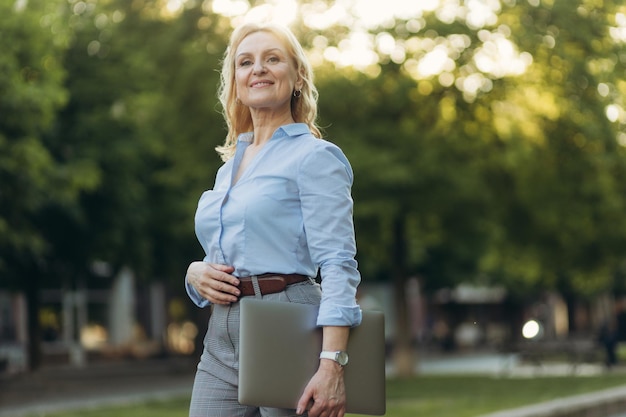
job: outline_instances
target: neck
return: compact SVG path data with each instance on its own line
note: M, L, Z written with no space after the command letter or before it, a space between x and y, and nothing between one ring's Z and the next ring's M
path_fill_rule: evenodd
M271 115L258 112L253 112L252 115L254 130L254 134L253 145L261 145L268 141L276 130L280 127L294 122L290 112L284 114L279 116L274 114Z

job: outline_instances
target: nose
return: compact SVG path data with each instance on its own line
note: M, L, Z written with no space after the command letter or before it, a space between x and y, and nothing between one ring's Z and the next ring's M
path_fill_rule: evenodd
M256 61L255 64L254 62L253 71L255 74L260 73L264 73L265 71L265 67L263 62L261 61Z

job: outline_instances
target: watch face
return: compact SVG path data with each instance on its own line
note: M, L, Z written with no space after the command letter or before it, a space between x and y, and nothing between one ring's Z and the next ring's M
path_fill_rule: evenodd
M348 356L347 352L340 351L342 352L338 352L336 358L337 362L342 366L343 366L347 365L348 361Z

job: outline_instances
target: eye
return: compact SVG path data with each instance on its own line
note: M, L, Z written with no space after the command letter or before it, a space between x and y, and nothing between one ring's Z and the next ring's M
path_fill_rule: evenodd
M268 57L267 61L270 63L276 63L280 61L281 60L277 57L275 56L271 56L269 57Z
M244 59L240 61L239 60L238 67L243 67L248 66L252 64L252 61L248 59Z

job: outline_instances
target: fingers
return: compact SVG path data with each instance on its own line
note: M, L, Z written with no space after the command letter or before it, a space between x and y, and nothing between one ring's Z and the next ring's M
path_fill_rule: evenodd
M308 409L310 408L309 405L314 402L313 401L312 394L311 394L309 389L307 388L303 394L298 402L296 409L296 414L301 415Z
M217 304L229 304L237 301L240 294L238 287L240 281L231 274L234 270L232 266L202 262L193 262L188 269L187 278L189 283L193 285L197 292L203 297L212 303Z
M219 264L208 264L202 276L207 286L207 299L212 302L218 304L229 304L237 301L241 291L236 287L239 285L239 280L228 273L233 271L233 267Z
M319 372L311 379L298 402L296 410L297 414L301 415L308 410L308 417L343 417L345 414L345 392L343 388L343 378L339 381Z
M215 304L220 304L224 305L233 303L238 301L240 293L238 288L224 282L220 282L212 281L212 286L208 289L207 293L209 301Z
M206 263L207 267L204 272L204 275L208 278L226 283L232 286L239 286L239 280L234 276L230 274L234 271L234 267L220 264L216 264Z
M234 271L234 267L232 266L220 264L208 263L206 264L210 266L210 267L216 270L221 271L227 273L231 273Z
M338 399L334 397L331 397L323 401L319 399L317 399L310 408L308 412L308 417L343 417L345 414L345 404L340 404Z

